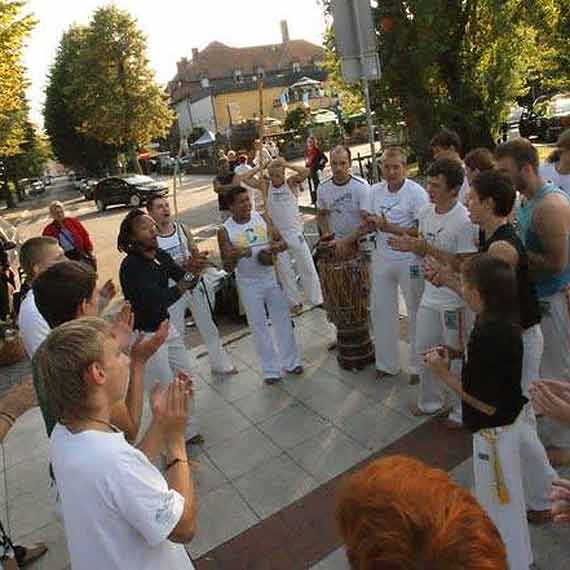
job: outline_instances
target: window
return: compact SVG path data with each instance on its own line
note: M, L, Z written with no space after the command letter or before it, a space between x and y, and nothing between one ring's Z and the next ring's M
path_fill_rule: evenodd
M264 79L265 77L265 72L263 68L264 67L257 67L256 73L257 75L260 79Z
M301 64L298 62L293 62L292 66L293 72L294 73L300 73L301 71Z
M240 70L235 70L234 73L234 79L236 83L241 83L243 82L243 78L242 71Z

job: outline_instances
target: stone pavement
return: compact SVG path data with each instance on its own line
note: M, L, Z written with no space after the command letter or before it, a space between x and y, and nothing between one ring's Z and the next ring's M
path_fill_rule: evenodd
M250 334L241 332L227 345L241 372L234 377L212 377L202 347L193 348L196 375L200 376L196 407L206 444L191 454L198 463L198 533L188 548L199 568L316 568L323 570L347 568L333 520L334 490L343 473L369 459L389 453L409 453L450 471L463 485L471 486L469 435L445 430L435 421L414 418L407 409L416 389L408 386L406 374L380 382L375 381L373 366L359 373L342 370L327 347L335 335L322 310L314 309L295 318L297 338L303 351L306 371L302 376L287 377L279 386L264 386ZM36 407L21 417L2 445L0 463L3 477L0 486L1 518L16 541L47 540L51 552L34 567L40 570L62 570L69 565L63 532L56 520L49 500L48 445L39 411ZM539 569L553 570L566 568L570 530L547 526L533 530L532 538ZM402 361L406 367L406 344L402 341Z

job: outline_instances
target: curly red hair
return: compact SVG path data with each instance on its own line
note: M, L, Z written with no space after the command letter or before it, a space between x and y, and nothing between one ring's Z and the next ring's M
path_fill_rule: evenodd
M336 514L352 570L508 570L505 547L495 526L471 494L451 480L445 472L428 466L417 460L402 456L394 456L375 461L346 479L339 489Z

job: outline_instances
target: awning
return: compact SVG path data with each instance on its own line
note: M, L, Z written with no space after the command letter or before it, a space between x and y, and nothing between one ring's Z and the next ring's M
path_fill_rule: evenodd
M210 145L215 143L215 134L207 129L202 136L189 146L192 147L200 147Z
M298 81L289 87L289 89L294 89L302 87L307 87L318 86L322 84L322 82L315 80L305 76L306 77L303 77Z

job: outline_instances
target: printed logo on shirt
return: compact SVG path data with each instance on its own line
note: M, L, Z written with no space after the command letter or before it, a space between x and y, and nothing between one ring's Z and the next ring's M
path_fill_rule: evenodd
M265 224L259 224L257 225L249 226L242 231L236 239L236 245L239 247L249 247L267 244L267 232Z
M411 265L410 268L410 278L413 279L419 279L421 276L421 270L419 265Z
M480 453L479 452L478 457L480 460L488 462L490 459L489 455L485 453Z
M449 310L444 312L444 322L446 330L458 330L459 326L458 325L458 314L456 310Z
M167 527L171 526L174 509L174 501L175 499L173 494L169 494L164 497L163 503L155 513L155 521L159 526L163 527Z

